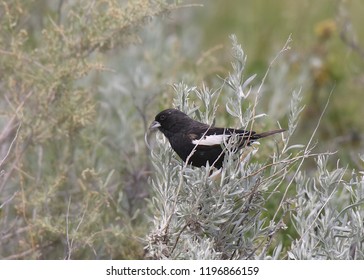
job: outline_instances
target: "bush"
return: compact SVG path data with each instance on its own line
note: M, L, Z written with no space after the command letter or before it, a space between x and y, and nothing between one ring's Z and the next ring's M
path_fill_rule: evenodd
M339 167L332 169L330 153L315 154L313 137L305 146L295 144L294 135L302 107L300 90L294 91L289 99L287 91L279 90L284 81L278 67L287 69L282 61L269 68L261 83L255 84L256 76L245 78L246 56L233 36L233 69L226 79L209 77L227 72L213 56L214 48L205 52L197 61L198 43L191 44L188 36L179 38L171 26L157 21L143 33L137 32L152 19L165 14L179 6L162 1L139 0L126 3L112 0L90 1L47 1L0 1L0 87L1 91L0 178L0 259L138 259L142 258L197 259L250 259L254 258L295 259L313 258L362 259L363 173ZM217 120L224 125L260 130L276 126L275 121L287 116L282 122L287 131L282 138L276 136L246 150L239 160L230 152L220 177L210 178L210 167L198 169L183 165L160 134L149 137L154 147L150 155L143 137L154 114L173 101L174 106L209 124L227 111L229 118ZM274 99L267 118L259 104ZM264 92L274 82L275 94L269 98ZM311 162L316 162L315 167L305 168ZM173 94L166 84L172 84ZM201 80L209 80L200 87Z
M125 167L124 155L117 161L118 155L110 147L113 143L105 136L109 128L105 122L105 113L98 89L93 84L100 71L113 72L102 64L108 52L115 51L138 41L137 30L153 17L166 13L174 6L163 1L134 1L125 4L112 0L99 1L58 1L60 6L54 7L54 1L41 1L45 5L41 7L39 1L0 1L0 64L1 112L1 159L0 195L1 203L1 224L0 259L87 259L91 258L104 259L114 258L129 259L142 258L143 250L138 237L145 234L146 226L137 222L138 212L124 203L128 187L136 181L141 185L146 176L138 177ZM114 118L114 131L116 125L120 126L120 120Z
M363 174L353 172L350 182L344 181L345 169L339 168L329 172L327 165L330 153L313 154L312 136L306 146L289 144L297 125L298 117L303 108L299 104L301 99L299 91L292 94L287 133L274 145L270 145L271 155L261 162L257 161L256 156L261 153L256 146L245 150L239 159L233 151L234 147L227 144L227 154L220 177L210 176L212 170L209 166L199 169L180 163L164 137L157 133L157 146L151 152L155 175L151 181L154 193L150 201L153 227L147 238L147 250L150 258L163 259L363 259ZM255 75L244 79L245 55L235 36L232 36L233 69L227 78L221 81L221 86L217 89L190 87L182 83L174 86L175 94L174 107L203 122L214 123L219 96L222 91L228 96L226 107L228 114L236 120L236 127L249 129L265 114L256 114L262 86L250 87ZM302 170L303 162L309 158L315 158L317 167L315 173L308 175ZM268 145L274 141L266 139L264 145ZM277 202L270 206L271 200Z

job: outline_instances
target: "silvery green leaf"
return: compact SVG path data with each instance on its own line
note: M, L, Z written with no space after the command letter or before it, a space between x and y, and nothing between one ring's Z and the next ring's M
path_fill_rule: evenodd
M257 75L258 74L255 74L251 76L243 83L242 88L243 89L245 89L254 79Z
M255 119L256 119L267 116L267 114L263 113L256 115L252 118Z
M238 114L232 109L231 109L229 104L232 104L228 102L227 104L226 102L226 109L229 114L235 117L238 117Z
M285 151L286 152L292 149L301 149L305 147L305 145L301 144L294 144L296 145L292 145L288 147Z

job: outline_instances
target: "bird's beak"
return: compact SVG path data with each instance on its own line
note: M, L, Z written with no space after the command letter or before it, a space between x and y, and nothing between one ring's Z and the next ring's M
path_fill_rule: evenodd
M153 121L149 128L149 130L151 130L155 129L162 126L161 125L158 121Z

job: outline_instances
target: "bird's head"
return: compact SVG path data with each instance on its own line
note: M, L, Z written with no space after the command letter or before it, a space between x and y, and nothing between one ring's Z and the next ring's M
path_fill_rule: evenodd
M154 129L158 128L160 131L164 132L168 131L169 132L177 132L181 130L186 122L186 120L190 120L190 118L184 113L176 109L166 109L156 115L155 119L150 126L149 129Z

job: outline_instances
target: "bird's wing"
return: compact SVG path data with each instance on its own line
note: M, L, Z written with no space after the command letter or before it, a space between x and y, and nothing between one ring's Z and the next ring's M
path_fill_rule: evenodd
M196 148L205 149L209 147L216 146L221 146L224 142L225 144L234 133L244 142L250 137L254 139L252 136L256 133L253 131L239 130L228 128L218 128L214 127L207 129L201 130L197 133L191 134L192 144L197 145Z

